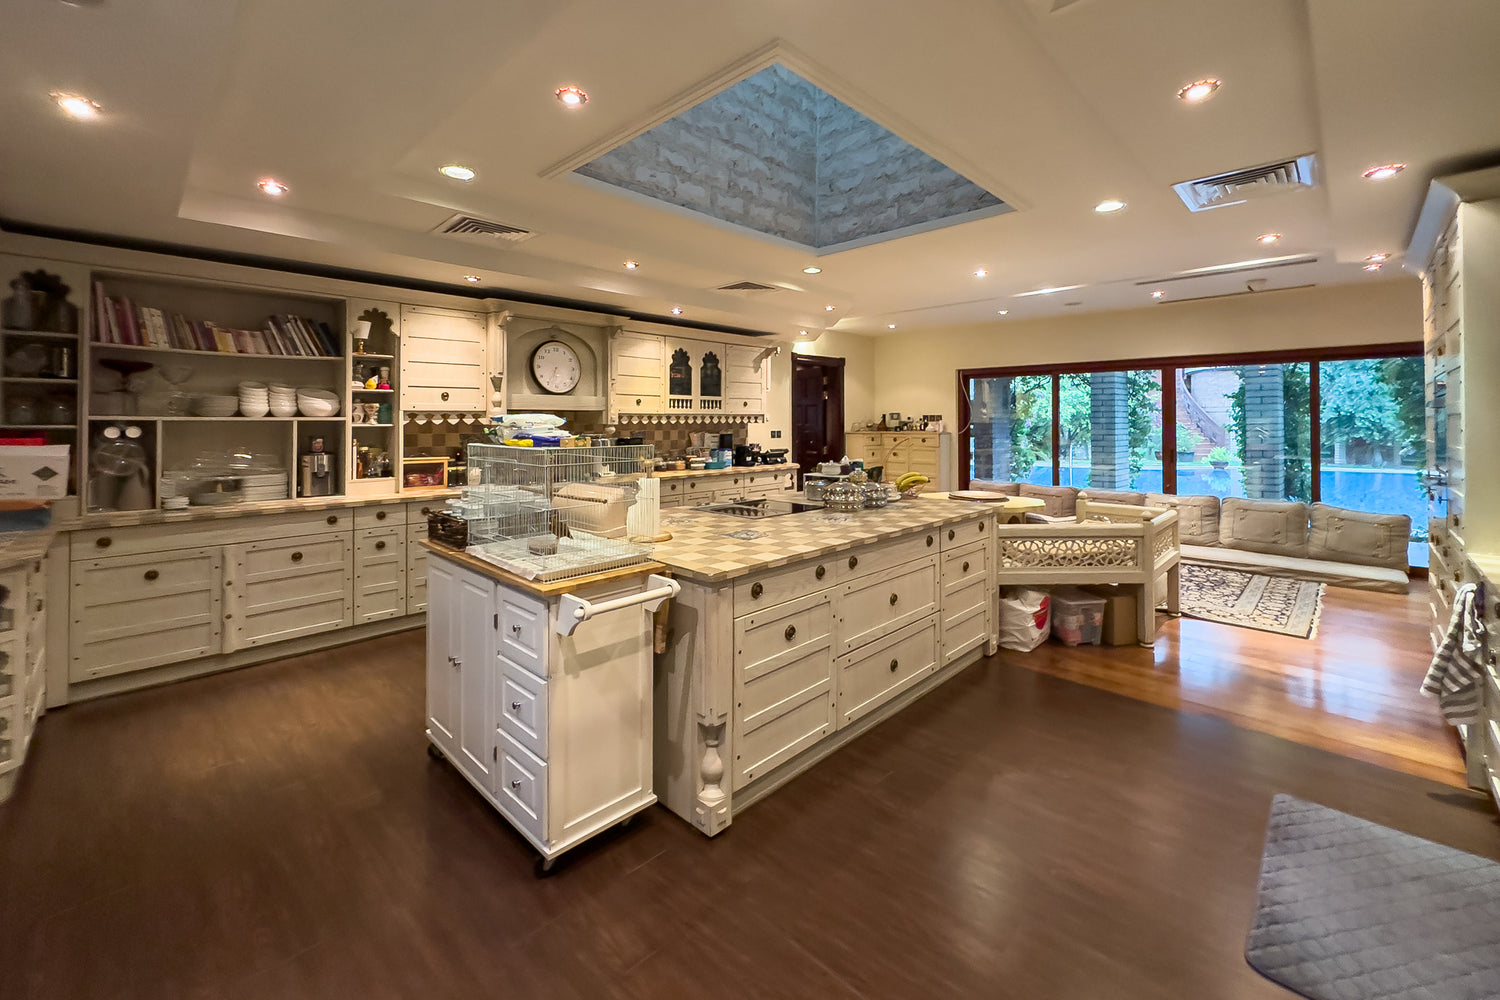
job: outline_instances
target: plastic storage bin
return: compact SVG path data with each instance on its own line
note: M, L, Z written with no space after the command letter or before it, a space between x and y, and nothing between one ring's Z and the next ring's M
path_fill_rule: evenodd
M1061 588L1052 591L1052 634L1066 645L1073 646L1088 644L1101 645L1107 599L1092 595L1075 588Z

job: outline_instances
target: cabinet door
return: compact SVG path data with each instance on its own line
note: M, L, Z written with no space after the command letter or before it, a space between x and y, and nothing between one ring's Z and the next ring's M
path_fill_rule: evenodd
M761 358L763 348L738 345L725 345L726 410L734 415L764 414L767 408L768 378L768 365Z
M417 542L428 538L428 528L425 522L407 525L406 568L406 614L411 615L419 614L427 610L428 562L428 551Z
M426 690L427 729L430 739L455 758L457 750L459 684L455 625L458 620L458 592L456 567L443 560L430 560L427 567Z
M611 407L616 413L658 413L662 411L665 392L665 341L661 336L625 332L610 341Z
M69 612L71 617L70 680L85 681L219 653L221 644L221 550L216 547L119 556L71 563Z
M843 586L837 607L839 644L837 648L842 653L849 652L934 613L938 607L938 573L936 556L928 556L908 567L901 567L873 575Z
M457 758L461 766L480 787L492 790L491 767L493 762L494 728L492 721L492 688L496 667L494 612L495 586L489 578L479 574L460 571L456 574L457 596L453 606L456 612L450 627L456 632L453 642L456 651L459 694L457 745Z
M864 716L933 672L938 662L938 628L936 616L930 616L883 640L857 652L836 660L838 723L840 729Z
M401 306L402 368L400 386L402 408L420 410L482 410L486 409L485 347L487 336L484 314L427 307Z
M358 531L356 535L354 573L354 619L357 624L398 617L405 613L407 594L406 526L402 525Z
M228 650L257 646L353 625L353 609L351 536L350 532L327 532L293 539L280 539L225 547L225 584L228 608L225 645Z

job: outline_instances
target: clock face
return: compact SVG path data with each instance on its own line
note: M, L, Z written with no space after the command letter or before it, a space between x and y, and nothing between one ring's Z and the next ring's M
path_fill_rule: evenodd
M572 391L577 385L581 377L581 364L577 353L565 343L553 340L542 344L531 354L531 371L539 386L548 393L561 394Z

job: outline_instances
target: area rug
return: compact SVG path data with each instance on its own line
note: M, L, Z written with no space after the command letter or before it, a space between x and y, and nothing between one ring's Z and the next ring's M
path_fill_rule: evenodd
M1311 638L1316 635L1325 587L1322 583L1277 577L1184 562L1181 566L1179 596L1181 613L1190 617L1302 638Z
M1284 794L1273 799L1259 879L1255 918L1246 943L1246 961L1263 976L1312 1000L1480 1000L1500 996L1500 864Z

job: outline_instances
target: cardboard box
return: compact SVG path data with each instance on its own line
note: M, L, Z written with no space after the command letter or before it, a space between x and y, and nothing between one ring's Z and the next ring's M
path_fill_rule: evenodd
M20 446L0 446L0 500L61 499L68 494L70 445Z
M1104 645L1117 646L1137 645L1139 638L1137 620L1137 591L1133 588L1120 585L1093 585L1085 588L1090 594L1106 599L1102 641Z

